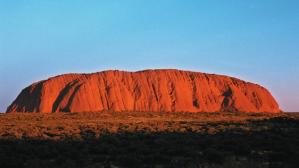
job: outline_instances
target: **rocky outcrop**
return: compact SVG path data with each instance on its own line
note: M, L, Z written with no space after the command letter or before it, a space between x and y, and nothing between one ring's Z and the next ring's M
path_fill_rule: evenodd
M210 112L229 111L252 112L280 112L279 106L270 93L264 88L256 84L247 82L231 77L226 76L187 71L173 70L149 70L134 72L116 71L106 71L89 74L69 74L53 77L46 80L35 83L23 90L12 104L7 108L7 112L42 112L46 113L55 112L66 112L113 111L146 111L150 112L155 111L184 112Z

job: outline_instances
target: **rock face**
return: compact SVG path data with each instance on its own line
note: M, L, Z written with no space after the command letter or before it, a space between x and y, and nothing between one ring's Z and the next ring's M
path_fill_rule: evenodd
M35 83L23 90L12 104L7 108L7 112L42 112L46 113L55 112L76 112L99 111L148 111L191 112L210 112L229 111L252 112L280 112L278 104L269 92L264 88L256 84L247 82L231 77L226 76L187 71L173 70L149 70L134 72L116 71L106 71L89 74L69 74L53 77L46 80Z

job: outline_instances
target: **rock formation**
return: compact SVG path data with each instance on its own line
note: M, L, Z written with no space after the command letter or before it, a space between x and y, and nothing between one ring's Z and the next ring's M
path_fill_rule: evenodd
M239 112L280 112L278 104L269 92L264 88L258 85L227 76L176 70L149 70L134 72L116 71L106 71L89 74L67 74L54 77L33 84L23 90L12 104L7 108L7 112L42 112L46 113L55 112L78 112L101 111L143 111L154 112L158 111L177 112L219 112L224 111Z

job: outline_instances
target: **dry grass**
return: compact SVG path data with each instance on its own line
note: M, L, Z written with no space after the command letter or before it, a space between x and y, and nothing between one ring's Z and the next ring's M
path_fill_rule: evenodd
M173 113L117 112L103 112L99 113L64 113L44 114L32 113L0 114L0 167L114 167L222 167L291 167L297 164L299 157L299 114L295 113L270 114L252 113Z
M291 114L265 114L251 113L247 114L241 113L153 113L131 112L114 113L112 112L104 112L100 113L56 113L50 114L28 113L20 113L0 115L0 138L14 138L21 139L23 138L61 140L67 137L80 140L82 131L87 130L95 132L97 138L104 129L105 133L128 132L148 131L149 132L179 132L192 131L200 133L210 133L222 131L226 129L241 128L245 130L250 127L250 123L254 121L260 121L279 117L280 118L299 118L299 115ZM253 129L264 129L261 127L256 127ZM243 127L238 127L240 123Z

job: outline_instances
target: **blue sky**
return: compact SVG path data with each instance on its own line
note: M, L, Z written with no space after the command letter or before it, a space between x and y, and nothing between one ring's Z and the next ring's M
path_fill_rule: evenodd
M299 52L298 48L299 40L299 1L294 0L155 0L16 0L0 0L0 111L5 111L6 108L22 89L33 82L59 74L73 72L91 72L109 69L131 70L132 71L151 68L172 68L230 75L246 80L261 84L269 89L278 101L282 109L286 111L299 111Z

